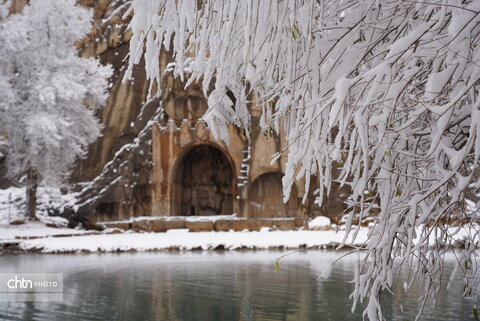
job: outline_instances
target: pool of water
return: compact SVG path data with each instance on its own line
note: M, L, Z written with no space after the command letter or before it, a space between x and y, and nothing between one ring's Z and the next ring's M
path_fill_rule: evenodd
M342 253L331 251L303 251L284 257L281 261L279 272L275 270L275 259L289 252L274 251L216 252L198 252L95 254L0 256L0 272L55 272L64 274L64 302L0 302L0 320L37 320L41 321L72 320L160 320L165 321L176 320L217 321L258 320L362 320L362 306L352 314L350 310L352 302L348 298L353 289L352 283L354 258L345 258L335 264L328 280L320 278L321 273ZM463 284L459 281L448 291L443 287L436 307L427 306L421 320L474 320L472 310L473 302L462 297ZM418 308L417 299L421 292L421 285L414 287L409 295L404 294L399 280L393 289L394 295L385 295L384 305L387 320L413 320ZM454 265L453 257L447 261L446 272L449 277Z

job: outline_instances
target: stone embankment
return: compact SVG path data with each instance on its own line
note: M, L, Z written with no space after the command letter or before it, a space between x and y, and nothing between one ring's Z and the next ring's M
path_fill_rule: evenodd
M233 215L222 215L209 217L205 216L201 217L186 217L182 216L158 217L139 217L128 220L96 223L104 228L114 228L126 231L127 230L151 232L164 232L175 229L187 229L191 232L208 232L213 231L218 232L237 231L258 231L263 228L268 228L272 230L288 231L289 230L296 230L303 227L307 228L306 220L299 218L240 218Z

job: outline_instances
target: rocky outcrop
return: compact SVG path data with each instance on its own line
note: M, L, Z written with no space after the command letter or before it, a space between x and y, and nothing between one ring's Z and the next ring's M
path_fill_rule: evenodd
M152 169L151 136L152 121L159 120L163 114L162 101L158 99L147 100L148 85L142 63L134 68L132 81L123 81L126 65L130 35L126 30L129 19L121 20L130 1L113 0L107 1L87 1L81 0L80 4L94 8L94 29L85 40L78 44L81 55L87 57L98 56L102 63L112 65L114 72L111 82L110 95L105 106L98 115L104 126L101 137L90 147L86 158L79 160L71 179L77 186L79 202L76 216L96 221L130 217L134 212L138 215L151 215L152 186L151 173ZM165 54L164 61L169 58Z

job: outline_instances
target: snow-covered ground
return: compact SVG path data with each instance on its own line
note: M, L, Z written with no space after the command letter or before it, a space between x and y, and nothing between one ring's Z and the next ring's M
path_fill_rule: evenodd
M48 207L53 205L56 207L71 204L70 195L63 195L57 190L39 189L39 208L37 214L40 220L35 222L26 220L24 216L25 192L24 188L12 188L5 190L0 190L0 250L3 243L17 243L17 248L28 251L39 251L43 253L82 252L148 251L176 249L180 250L209 249L244 249L295 248L304 247L308 248L330 246L338 244L344 239L344 226L333 226L326 217L318 217L308 223L311 230L283 231L273 231L269 228L263 228L259 231L229 232L190 232L186 229L173 229L163 233L153 233L128 231L124 232L117 229L108 228L102 232L90 231L82 229L70 229L62 226L67 221L61 218L48 216ZM364 246L368 236L369 229L365 227L360 227L356 239L352 242L352 232L346 244L356 246ZM450 228L450 233L455 240L463 240L468 232L468 226ZM125 222L134 222L138 220L157 219L154 217L132 218ZM220 216L207 219L236 219L236 217L231 216ZM25 224L13 225L9 223L16 220L25 220ZM206 219L199 217L194 217L192 221ZM58 227L47 226L52 224ZM431 242L436 242L432 237Z
M23 224L19 225L0 224L0 243L8 242L16 239L23 238L27 238L48 237L58 235L77 235L91 232L86 230L82 229L58 228L50 227L44 223L39 221L34 222L32 221L28 221Z
M66 228L68 221L60 217L53 217L48 215L49 208L60 208L72 205L74 200L72 194L63 195L58 189L39 187L37 191L37 215L38 221L29 221L25 214L25 202L26 191L24 187L11 187L7 189L0 189L0 243L8 242L20 238L27 238L48 237L58 235L75 235L88 233L92 232L81 229L74 229ZM15 221L24 221L24 224L14 225L9 224Z
M287 248L291 249L304 247L310 248L334 246L340 243L344 236L344 231L323 230L309 231L304 230L292 231L272 231L266 227L258 231L246 232L190 232L186 229L175 229L160 233L149 233L127 232L116 234L109 230L102 232L93 232L81 230L63 229L50 229L40 226L36 229L26 226L24 227L0 226L0 243L18 242L18 249L46 253L79 252L102 252L135 251L187 250L238 249L258 249ZM364 246L367 239L369 229L361 227L355 240L351 242L352 232L345 244L356 246ZM454 240L461 240L465 238L468 229L452 227L449 232L454 235ZM32 239L13 239L19 235L28 236L44 236ZM71 235L76 233L80 235L66 236L57 236L61 234ZM432 244L436 241L431 239Z
M37 218L42 222L46 224L54 224L60 226L66 226L68 222L67 220L59 217L50 217L48 211L53 208L60 210L68 206L72 206L75 202L74 194L62 194L58 188L53 188L39 187L37 190ZM23 187L11 187L7 189L0 189L0 225L4 225L17 220L26 220L25 214L26 194L26 189Z
M71 229L63 227L48 227L48 223L62 226L64 219L49 217L47 211L49 206L63 206L70 203L69 195L63 195L57 190L38 189L38 209L37 214L39 221L34 222L26 220L24 213L25 195L25 188L12 188L0 191L0 245L4 243L17 243L20 248L26 250L35 250L40 249L43 253L84 251L97 252L128 251L132 250L141 251L177 249L206 249L223 248L228 249L249 248L266 249L274 247L296 248L302 246L311 247L322 246L340 242L344 235L343 231L270 231L267 227L257 232L189 232L185 229L170 230L165 233L136 233L129 231L119 234L111 234L112 229L107 229L102 232L97 232L80 229ZM360 246L366 239L367 229L362 229L355 243ZM224 219L236 219L232 215L209 218L209 220ZM129 219L128 222L147 219L155 219L155 217L142 217ZM16 220L24 220L25 224L15 225L8 224ZM202 218L190 218L191 222L204 219Z
M169 250L173 249L186 250L202 249L206 250L219 248L230 249L240 249L244 248L255 249L265 249L282 247L287 248L298 248L304 246L308 248L325 246L341 242L345 232L325 231L270 231L266 229L256 232L189 232L185 229L171 230L165 233L133 233L92 235L34 239L21 241L19 247L24 250L39 250L44 253L73 252L79 252L83 251L94 252L139 251ZM366 241L367 229L362 227L354 244L361 245Z

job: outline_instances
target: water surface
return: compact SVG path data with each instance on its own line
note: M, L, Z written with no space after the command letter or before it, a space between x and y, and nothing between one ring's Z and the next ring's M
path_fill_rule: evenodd
M330 277L326 280L320 278L321 273L342 253L330 251L304 251L287 256L281 260L280 270L276 273L274 263L276 259L286 253L277 251L215 252L199 252L44 255L0 256L0 272L64 272L64 302L0 302L0 320L36 320L40 321L81 320L153 320L172 321L176 320L217 321L258 320L362 320L362 307L352 314L350 310L352 302L347 298L354 288L352 283L354 258L346 258L335 264ZM429 304L421 320L473 320L473 302L462 298L463 284L459 281L448 291L443 289L435 309ZM400 280L394 287L395 296L386 295L384 302L387 320L413 320L418 308L416 300L420 294L421 288L419 284L408 296L402 293ZM454 262L453 257L447 263L446 270L447 276L453 270Z

